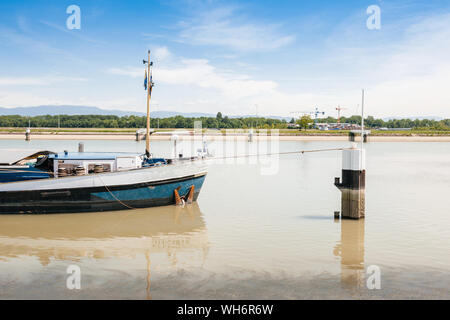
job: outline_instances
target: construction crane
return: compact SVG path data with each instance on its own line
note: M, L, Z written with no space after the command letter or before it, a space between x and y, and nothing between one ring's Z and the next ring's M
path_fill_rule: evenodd
M336 107L337 112L338 110L338 116L337 121L339 125L340 122L340 111L342 110L346 110L347 108L342 107L338 106L339 107Z
M316 127L318 116L319 114L324 115L325 115L325 112L323 111L319 111L319 109L320 108L316 107L314 113L315 116L314 121L315 127Z

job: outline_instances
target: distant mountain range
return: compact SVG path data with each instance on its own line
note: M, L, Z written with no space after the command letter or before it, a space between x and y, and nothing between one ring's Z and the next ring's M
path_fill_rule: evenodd
M126 116L130 115L143 116L147 114L143 112L126 111L111 109L101 109L97 107L90 106L60 105L44 105L40 106L22 107L8 108L0 107L0 115L18 115L27 116L50 115L107 115ZM186 113L174 111L155 111L151 113L151 117L158 118L166 118L180 115L184 117L215 117L217 114L201 113L196 112L190 113ZM408 117L387 117L382 120L387 121L393 119L413 119L411 120L419 119L442 120L442 117L432 116L412 116ZM288 121L293 117L269 116L262 116L266 118L284 120ZM231 118L241 118L256 117L256 115L227 115Z
M118 110L111 110L101 109L97 107L85 106L57 105L41 105L43 106L22 107L8 108L4 108L0 107L0 115L18 115L27 116L50 115L63 115L61 114L70 115L115 115L120 116L133 115L137 115L141 116L146 114L138 112L133 112Z
M22 107L8 108L0 107L0 115L18 115L27 116L50 115L106 115L127 116L131 115L144 116L147 114L143 112L126 111L111 109L109 110L96 107L88 106L55 105L41 105L43 106ZM151 113L151 117L160 118L166 118L180 115L184 117L216 117L216 114L202 113L194 112L190 113L186 113L174 111L155 111ZM263 116L266 118L290 120L292 117L268 116ZM248 117L255 117L255 115L230 115L229 118Z

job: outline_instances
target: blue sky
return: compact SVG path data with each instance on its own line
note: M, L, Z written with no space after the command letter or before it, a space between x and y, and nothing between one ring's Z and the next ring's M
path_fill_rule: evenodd
M150 48L155 63L153 109L174 111L237 114L254 114L291 116L293 111L313 109L316 105L334 117L337 104L348 108L342 114L347 115L359 112L360 90L365 87L367 113L376 116L433 116L450 117L450 91L447 86L450 75L450 5L449 1L229 1L112 1L108 0L86 1L35 1L0 1L0 106L7 107L53 104L86 105L126 110L145 111L145 92L142 85L144 70L142 60ZM81 30L68 30L66 8L73 3L81 8ZM381 29L369 30L365 24L369 16L365 11L372 4L381 8Z

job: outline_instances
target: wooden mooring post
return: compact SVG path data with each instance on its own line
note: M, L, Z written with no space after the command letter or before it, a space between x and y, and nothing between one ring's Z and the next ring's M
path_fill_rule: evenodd
M355 130L351 130L348 135L350 143L351 142L355 142L356 138L356 135L360 134L361 136L360 132L359 132ZM370 130L365 130L363 134L362 135L363 142L366 143L368 142L368 137L370 133Z
M366 173L365 166L365 150L354 148L343 150L342 159L342 182L339 177L336 177L334 184L341 192L341 219L360 219L365 217L365 177Z
M249 131L248 136L248 142L253 142L253 129L252 127Z
M137 131L136 129L135 138L136 136L135 141L138 141L145 140L145 131L142 129L138 129Z
M30 141L31 139L31 132L30 128L27 128L25 132L25 139L26 141Z

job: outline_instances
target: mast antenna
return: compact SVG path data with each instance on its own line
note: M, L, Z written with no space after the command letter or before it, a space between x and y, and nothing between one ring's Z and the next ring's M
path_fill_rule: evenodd
M364 89L362 89L362 95L361 112L361 152L363 149L364 131L364 98L365 100L364 93Z
M150 102L151 98L152 88L154 84L152 80L152 71L151 66L152 68L154 62L150 61L150 50L148 50L148 60L143 60L143 64L148 66L147 67L147 72L145 81L144 85L146 86L147 96L147 109L146 130L146 151L145 153L148 159L151 156L150 151Z

